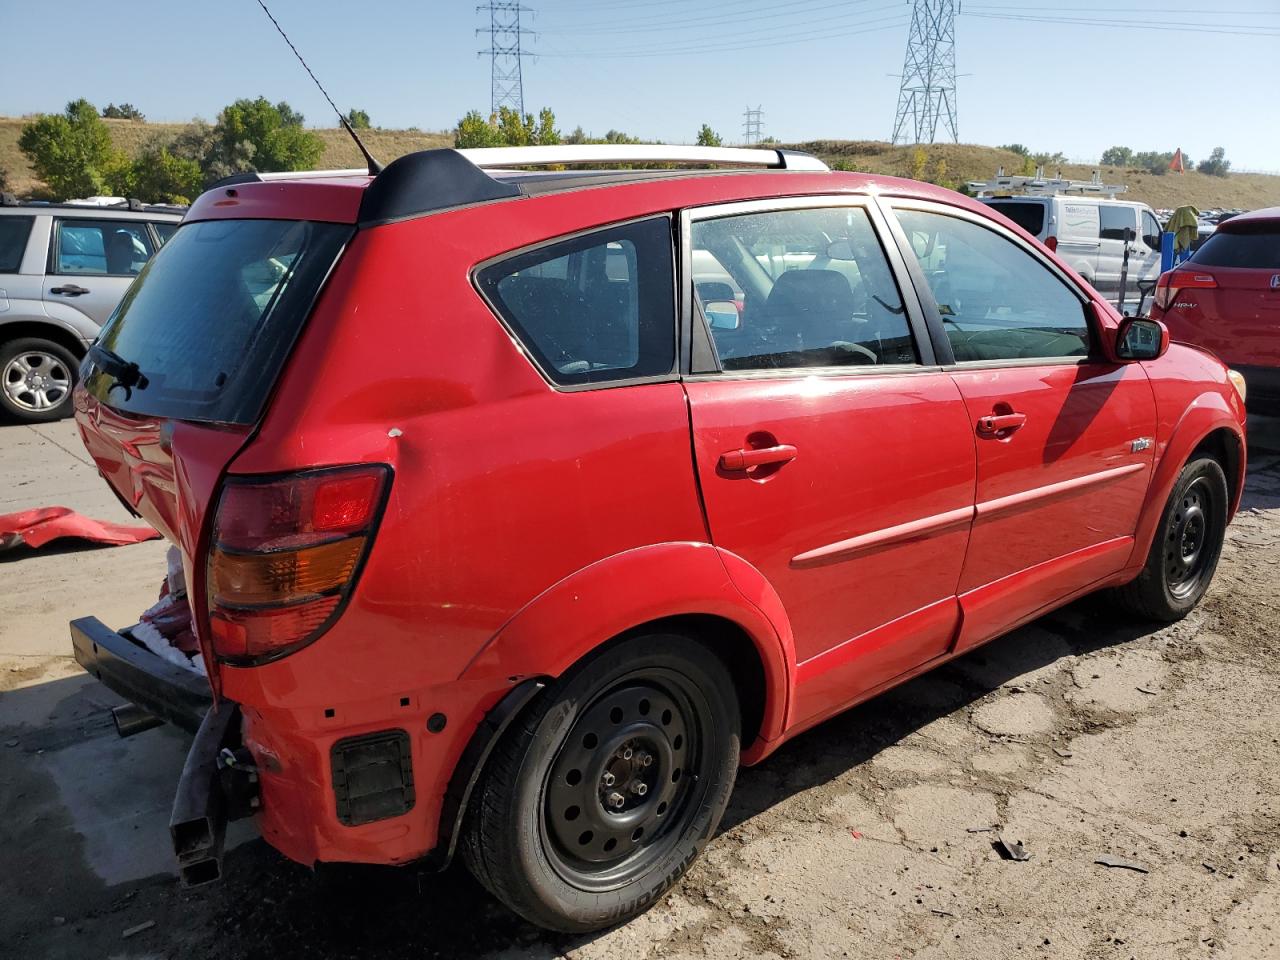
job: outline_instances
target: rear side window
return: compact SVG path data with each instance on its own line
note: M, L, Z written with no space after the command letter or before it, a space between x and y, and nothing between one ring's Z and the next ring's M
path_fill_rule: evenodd
M57 220L56 228L53 273L60 275L97 275L130 276L138 274L154 252L152 242L145 222L72 220Z
M1019 202L998 202L989 204L991 207L1012 221L1032 235L1038 237L1044 229L1045 213L1045 207L1044 203Z
M1101 204L1099 208L1099 239L1126 240L1126 230L1131 231L1136 236L1137 223L1134 208L1117 205Z
M1191 258L1191 262L1212 266L1280 270L1280 224L1268 226L1264 229L1245 232L1228 232L1220 230L1211 235Z
M156 233L158 240L159 246L163 246L173 235L176 231L178 224L170 222L153 222L152 226Z
M15 273L19 270L34 218L19 216L0 217L0 273Z
M673 253L669 218L663 217L609 228L510 257L481 269L476 278L481 293L513 331L542 370L555 383L567 386L601 383L670 374L675 362L675 322Z
M352 230L346 225L276 220L221 220L184 224L140 273L103 331L98 342L127 363L136 363L148 385L124 391L97 363L87 368L86 389L106 404L135 413L179 419L253 424L322 284Z

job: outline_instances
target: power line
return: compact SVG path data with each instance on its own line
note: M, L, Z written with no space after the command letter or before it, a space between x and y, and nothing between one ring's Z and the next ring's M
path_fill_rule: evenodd
M611 20L598 23L546 31L564 34L671 31L675 29L692 27L703 28L724 23L740 23L806 15L836 8L848 8L871 0L843 0L834 3L817 0L800 0L800 2L774 6L771 12L749 16L716 14L677 19L670 15L662 17L648 17L637 20ZM791 8L802 7L806 9L778 9L782 6ZM835 17L821 18L829 21ZM900 6L900 2L892 5Z
M480 56L488 55L491 60L491 114L497 114L504 105L523 115L523 88L522 65L523 58L531 55L521 49L522 38L531 32L522 27L521 14L533 12L516 0L490 0L488 4L476 8L477 13L489 12L489 26L475 29L477 35L489 34L490 49L479 51Z
M955 55L955 8L953 0L914 0L897 108L891 141L897 145L910 135L915 143L935 143L939 121L943 124L952 142L958 142Z
M1248 16L1280 17L1280 11L1250 10L1182 9L1175 9L1162 6L1154 10L1149 7L1083 7L1006 5L990 4L971 4L967 11L962 11L962 15L972 10L989 11L1018 11L1025 14L1061 15L1099 13L1158 13L1163 21L1165 17L1172 16L1198 15L1229 16L1235 15Z
M1087 26L1098 26L1116 29L1138 29L1154 31L1206 33L1235 36L1268 37L1280 36L1280 30L1251 27L1241 24L1195 24L1187 23L1176 25L1167 23L1153 24L1146 21L1126 20L1090 19L1060 17L973 13L966 11L961 15L970 18L1035 23Z

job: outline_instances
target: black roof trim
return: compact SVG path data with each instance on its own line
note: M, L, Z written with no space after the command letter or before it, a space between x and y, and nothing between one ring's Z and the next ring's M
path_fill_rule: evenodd
M210 190L238 184L256 182L264 182L257 172L250 171L233 174L218 180L205 189Z
M365 227L454 207L521 196L516 186L495 179L453 149L441 148L407 154L392 162L372 180L364 192L359 213L358 226Z

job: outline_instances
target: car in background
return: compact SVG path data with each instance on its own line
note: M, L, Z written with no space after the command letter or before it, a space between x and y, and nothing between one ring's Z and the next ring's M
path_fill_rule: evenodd
M171 206L143 206L136 201L48 203L20 203L7 197L0 207L0 413L23 423L51 422L71 414L71 394L80 361L140 270L175 231L186 208Z
M1206 348L1244 375L1251 398L1273 407L1280 399L1280 206L1224 218L1190 258L1158 278L1151 316L1167 324L1172 338Z
M1012 220L1051 249L1112 303L1119 303L1127 232L1129 252L1125 289L1125 305L1137 304L1138 281L1155 280L1160 271L1162 226L1153 209L1144 203L1095 197L1060 194L1049 196L982 197L981 201Z

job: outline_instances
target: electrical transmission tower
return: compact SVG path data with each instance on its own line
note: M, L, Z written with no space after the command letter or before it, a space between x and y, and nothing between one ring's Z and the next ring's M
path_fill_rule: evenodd
M955 0L913 0L913 10L893 132L892 142L934 143L937 138L938 126L940 120L950 141L958 142L955 57Z
M749 108L744 112L744 144L749 145L759 144L762 138L762 122L763 110L758 105L755 109Z
M521 50L522 38L531 32L521 26L521 15L533 11L516 0L490 0L490 2L476 8L478 13L489 12L489 26L475 29L477 35L489 35L490 49L479 51L480 56L488 55L491 59L491 113L497 114L502 105L511 108L521 115L524 111L523 101L522 59L530 54Z

